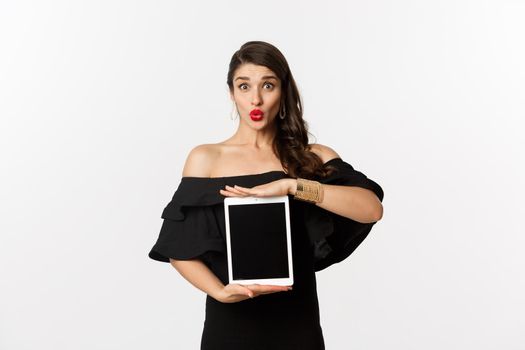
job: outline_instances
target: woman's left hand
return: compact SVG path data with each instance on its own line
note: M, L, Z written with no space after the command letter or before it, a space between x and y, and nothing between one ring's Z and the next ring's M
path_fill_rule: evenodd
M294 179L280 179L268 183L256 186L249 188L243 187L236 185L233 187L226 185L224 190L221 189L220 192L222 195L230 197L241 197L252 196L257 197L278 196L285 195L289 194L292 190L294 185Z

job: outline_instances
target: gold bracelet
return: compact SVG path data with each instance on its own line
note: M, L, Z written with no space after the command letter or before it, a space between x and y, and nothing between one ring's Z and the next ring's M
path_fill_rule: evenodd
M297 190L294 196L295 199L297 199L313 203L318 203L322 201L322 192L321 183L316 181L301 178L297 178Z

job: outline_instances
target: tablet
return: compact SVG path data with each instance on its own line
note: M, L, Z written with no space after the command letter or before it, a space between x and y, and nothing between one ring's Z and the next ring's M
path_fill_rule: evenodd
M287 195L282 196L262 197L228 197L224 199L226 237L229 283L246 284L293 285L293 268L290 223L290 217L289 200Z

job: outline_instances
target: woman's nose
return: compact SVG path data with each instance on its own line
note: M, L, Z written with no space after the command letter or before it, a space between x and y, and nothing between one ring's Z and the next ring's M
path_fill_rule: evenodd
M261 99L262 100L260 95L258 91L257 90L253 93L252 100L252 104L257 105L259 105L261 103Z

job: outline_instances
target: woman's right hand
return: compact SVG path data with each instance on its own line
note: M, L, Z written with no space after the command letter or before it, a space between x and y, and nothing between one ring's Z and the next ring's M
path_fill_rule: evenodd
M219 301L223 303L232 303L241 301L261 295L291 290L293 288L289 286L263 285L257 284L246 285L236 284L228 284L221 290L215 298Z

